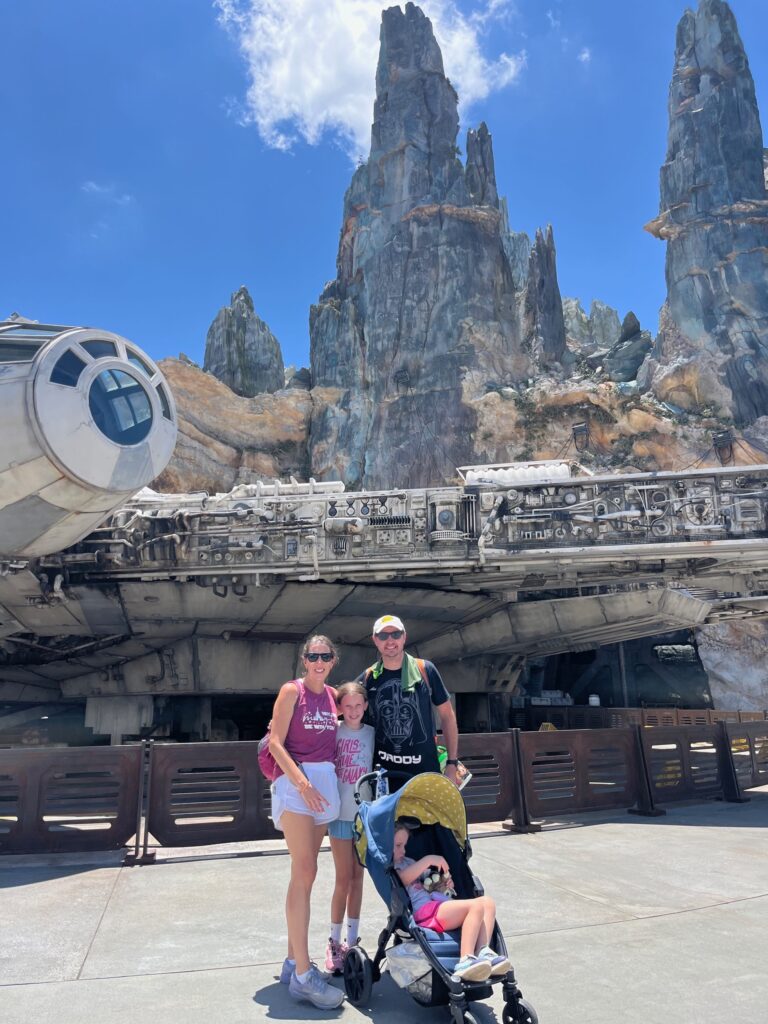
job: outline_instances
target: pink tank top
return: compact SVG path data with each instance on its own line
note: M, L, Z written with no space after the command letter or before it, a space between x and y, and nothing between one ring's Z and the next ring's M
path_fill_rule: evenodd
M301 679L297 679L298 697L286 735L284 743L285 748L298 763L327 761L334 762L338 715L334 692L331 687L325 684L323 693L315 693L306 687Z

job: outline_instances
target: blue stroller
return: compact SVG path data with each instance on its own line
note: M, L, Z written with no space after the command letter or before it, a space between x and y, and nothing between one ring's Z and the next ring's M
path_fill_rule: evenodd
M408 823L411 832L407 847L408 856L417 859L429 853L441 854L447 860L458 899L483 895L483 888L468 866L471 851L467 833L466 810L460 793L450 780L439 774L427 773L413 777L396 792L371 800L361 799L360 792L379 792L388 773L380 770L361 777L356 790L359 807L356 823L356 853L390 912L385 929L380 934L373 960L361 946L352 946L345 959L343 975L347 997L355 1006L367 1003L373 983L380 980L384 958L394 980L423 1006L450 1005L451 1024L478 1024L467 1004L491 997L493 984L502 984L504 1001L503 1024L539 1024L535 1010L523 1000L512 969L504 975L479 982L463 981L451 973L459 959L459 930L441 934L415 924L408 894L393 866L394 824L398 820ZM508 952L497 924L489 944L501 955Z

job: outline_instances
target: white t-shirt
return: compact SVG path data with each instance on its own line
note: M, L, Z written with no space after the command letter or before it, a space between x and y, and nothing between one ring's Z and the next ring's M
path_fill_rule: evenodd
M339 820L353 820L357 812L357 805L354 799L355 784L362 775L371 771L374 745L374 728L369 725L363 725L357 729L351 729L341 720L337 732L335 761L340 798Z

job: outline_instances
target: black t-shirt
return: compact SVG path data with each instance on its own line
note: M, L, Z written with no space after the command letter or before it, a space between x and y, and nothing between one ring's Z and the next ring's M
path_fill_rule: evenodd
M422 678L411 692L403 691L401 683L401 669L388 670L384 668L378 678L364 672L358 679L366 686L369 706L366 719L375 727L375 737L373 765L392 769L412 776L424 772L436 772L440 771L436 748L432 706L439 706L449 700L449 695L437 669L430 661L424 661L432 693Z

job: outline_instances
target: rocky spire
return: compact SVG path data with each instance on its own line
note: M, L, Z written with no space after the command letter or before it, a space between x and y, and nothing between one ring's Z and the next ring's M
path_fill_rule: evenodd
M313 474L319 478L334 476L353 486L383 487L438 483L454 477L455 466L482 457L475 440L478 401L485 395L487 381L506 382L530 378L542 363L555 361L566 351L551 232L540 242L534 266L536 301L527 313L529 241L510 234L496 189L491 135L484 124L468 134L466 167L457 156L457 95L444 73L442 59L429 19L413 3L383 11L370 157L355 173L345 198L336 276L309 315L314 411L310 444Z
M763 168L763 140L753 81L733 14L725 0L700 0L697 11L686 10L677 28L675 60L669 96L668 154L660 174L660 215L645 228L667 242L666 273L668 296L654 350L638 379L662 398L690 410L710 409L743 424L768 413L768 290L764 254L768 248L768 205Z
M491 136L485 123L482 122L477 131L470 129L467 134L467 150L465 180L470 199L474 204L498 207L499 203L495 177L495 171Z
M266 324L256 315L252 299L246 287L242 285L231 297L231 305L220 310L207 333L204 361L204 369L229 386L236 394L247 397L266 392L274 392L284 387L284 368L280 345Z
M525 335L535 360L539 365L546 366L561 360L565 353L565 327L562 304L556 273L556 256L552 226L548 225L546 234L538 229L530 255L527 289L525 297Z

